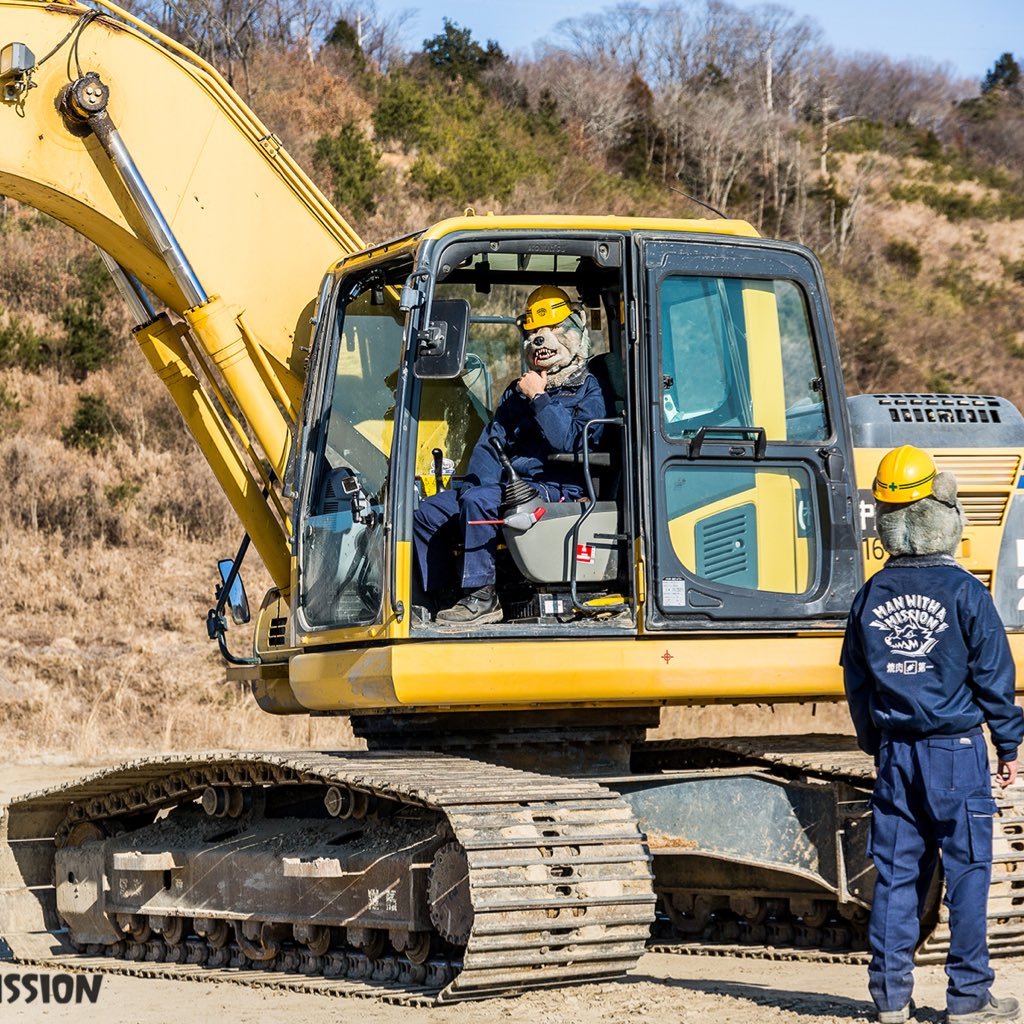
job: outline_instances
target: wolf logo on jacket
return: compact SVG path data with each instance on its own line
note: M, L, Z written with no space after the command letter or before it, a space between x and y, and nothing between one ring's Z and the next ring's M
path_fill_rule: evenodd
M898 596L872 610L874 618L869 625L886 633L885 642L893 652L907 658L924 658L939 641L939 634L948 629L947 612L945 606L933 598L918 593Z

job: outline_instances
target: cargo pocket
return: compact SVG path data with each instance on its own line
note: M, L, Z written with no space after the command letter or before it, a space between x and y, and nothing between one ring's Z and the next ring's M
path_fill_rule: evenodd
M995 802L991 797L977 797L966 800L971 862L977 863L990 860L992 855L993 831L993 817L997 810Z
M978 757L974 741L981 737L932 737L927 740L928 758L929 762L928 781L931 788L950 791L956 790L975 789L978 785Z

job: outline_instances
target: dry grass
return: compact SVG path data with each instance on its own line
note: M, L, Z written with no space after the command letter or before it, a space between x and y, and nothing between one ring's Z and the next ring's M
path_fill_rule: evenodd
M228 543L174 540L149 548L76 545L70 552L61 537L37 530L4 531L0 545L0 587L6 598L8 647L0 668L0 742L9 760L102 761L132 755L208 747L283 748L350 746L353 738L346 722L337 719L279 718L262 713L247 693L224 681L223 667L212 643L206 639L204 619L216 578L216 558L227 551ZM248 639L245 629L236 631L231 641L242 651ZM255 601L261 585L258 572L251 574Z
M655 739L710 737L799 735L807 733L820 733L852 735L853 730L846 704L836 703L757 705L724 705L668 708L662 711L660 728L650 735Z
M897 203L890 196L892 186L912 181L918 169L915 162L873 157L852 243L843 261L826 264L826 276L834 307L839 344L849 393L888 391L961 391L1002 395L1024 408L1024 288L1007 274L1006 265L1024 256L1024 222L968 220L955 223L921 203ZM921 270L914 276L885 260L886 246L893 242L913 245L921 255ZM851 192L860 164L849 157L838 166L841 191Z
M225 682L223 664L205 633L205 613L213 602L217 558L235 552L241 533L219 488L158 381L145 371L142 357L131 349L110 368L90 375L83 386L59 378L53 370L33 375L8 369L0 380L18 408L0 412L0 464L6 492L0 507L0 590L5 596L7 649L0 663L0 742L9 760L104 762L130 755L207 747L291 748L351 745L348 723L336 719L278 718L264 714L247 693ZM121 428L108 447L94 455L66 446L60 439L83 392L101 397L121 416ZM254 554L246 564L246 578L255 607L270 582ZM239 628L231 643L243 653L251 635Z

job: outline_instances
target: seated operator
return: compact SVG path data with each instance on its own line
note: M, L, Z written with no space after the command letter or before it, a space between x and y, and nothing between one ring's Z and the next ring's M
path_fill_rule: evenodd
M424 592L433 598L457 581L463 594L455 605L436 614L436 623L448 626L472 626L501 621L502 615L495 588L495 561L502 476L500 464L489 442L496 438L502 443L516 472L539 488L548 501L575 500L582 492L578 470L568 465L564 476L544 463L548 454L582 451L586 421L607 416L601 387L587 368L590 340L583 306L573 306L565 290L543 285L528 296L526 311L518 320L528 371L504 391L490 423L473 449L463 489L441 491L420 503L413 516L414 554ZM453 572L451 554L457 528L465 541L461 577ZM592 443L600 436L601 426L596 424L589 435Z

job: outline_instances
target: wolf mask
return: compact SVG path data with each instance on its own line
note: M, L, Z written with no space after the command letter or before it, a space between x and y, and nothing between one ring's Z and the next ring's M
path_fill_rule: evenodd
M584 310L579 309L555 327L542 327L525 335L523 341L523 350L526 361L530 368L539 372L546 371L546 391L579 384L585 376L590 344L590 338Z
M935 476L931 496L906 504L892 504L880 501L876 502L878 534L888 554L895 556L916 555L953 555L960 541L963 529L967 522L962 506L957 498L957 481L953 473L941 472Z

